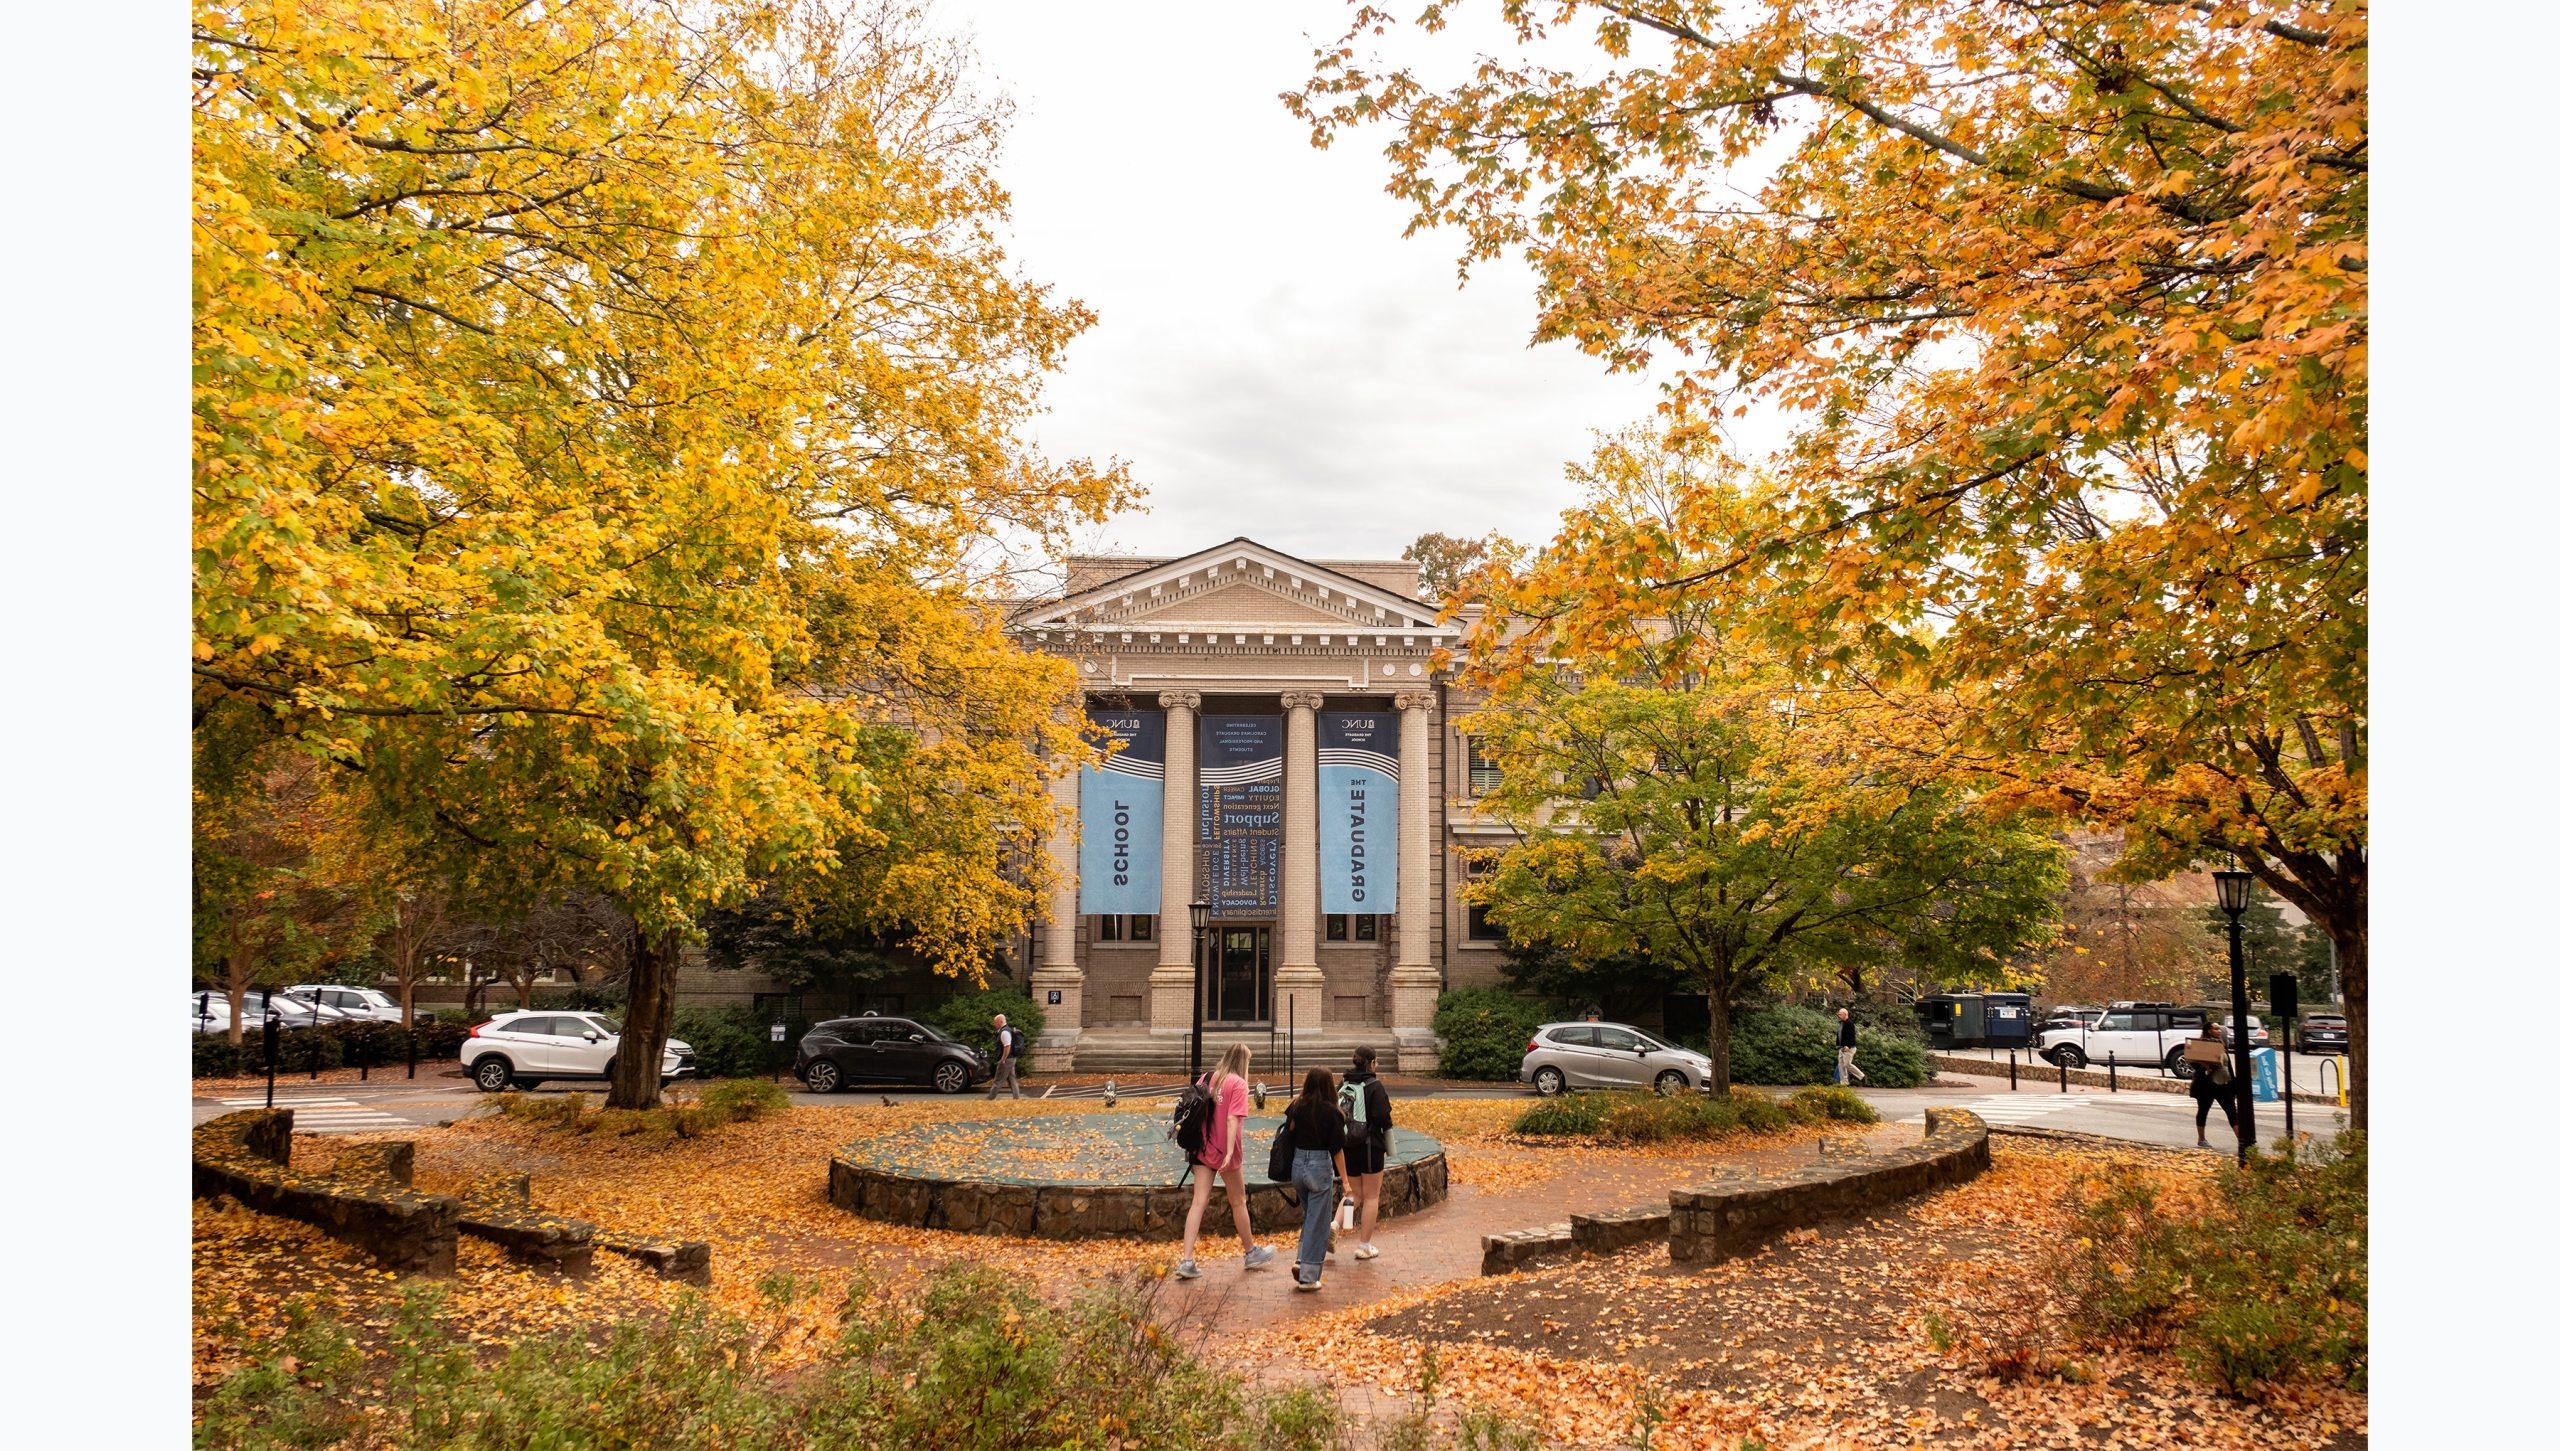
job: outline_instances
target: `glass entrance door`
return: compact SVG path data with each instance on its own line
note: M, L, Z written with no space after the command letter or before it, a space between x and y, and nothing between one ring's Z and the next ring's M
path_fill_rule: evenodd
M1206 1020L1222 1023L1266 1023L1270 1021L1271 927L1267 924L1218 924L1206 935L1211 956L1206 973L1208 992L1203 1008Z

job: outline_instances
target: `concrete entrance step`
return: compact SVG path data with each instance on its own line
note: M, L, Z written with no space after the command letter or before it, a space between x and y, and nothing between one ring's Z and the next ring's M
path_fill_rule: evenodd
M1087 1029L1076 1044L1073 1070L1078 1073L1141 1073L1179 1075L1188 1070L1189 1037ZM1203 1067L1213 1064L1229 1044L1241 1042L1253 1051L1253 1073L1258 1077L1276 1077L1286 1064L1294 1063L1297 1073L1319 1064L1340 1073L1348 1070L1354 1049L1371 1040L1348 1035L1298 1036L1293 1053L1286 1040L1275 1045L1267 1032L1203 1033L1202 1048ZM1391 1034L1380 1028L1372 1045L1378 1048L1384 1066L1392 1066L1396 1055Z

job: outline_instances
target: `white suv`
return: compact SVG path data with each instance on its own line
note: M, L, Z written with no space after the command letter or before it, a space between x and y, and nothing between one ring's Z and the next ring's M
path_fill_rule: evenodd
M619 1043L619 1021L600 1013L533 1010L504 1013L473 1028L460 1049L460 1060L480 1089L489 1093L555 1079L608 1079ZM662 1081L688 1076L696 1072L690 1045L670 1038L661 1059Z
M285 989L285 993L297 999L309 1000L314 999L352 1019L398 1023L402 1018L398 1002L386 993L374 988L336 984L297 984ZM430 1021L432 1015L422 1012L418 1014L420 1021Z

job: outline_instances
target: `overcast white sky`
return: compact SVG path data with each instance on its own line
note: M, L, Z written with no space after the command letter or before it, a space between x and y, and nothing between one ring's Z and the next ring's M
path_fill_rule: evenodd
M1047 454L1128 459L1149 498L1091 541L1119 552L1182 552L1242 534L1295 553L1392 558L1419 532L1500 530L1543 543L1566 496L1560 466L1587 452L1591 430L1623 427L1648 415L1656 395L1649 380L1616 375L1568 347L1532 347L1533 283L1518 263L1485 268L1461 291L1454 233L1401 236L1407 212L1385 194L1378 134L1360 134L1319 153L1276 97L1307 79L1314 41L1337 38L1350 11L1338 0L1203 4L1196 0L939 0L937 26L971 38L988 74L1018 106L1001 170L1014 196L1019 261L1028 273L1093 306L1100 321L1072 350L1037 438Z

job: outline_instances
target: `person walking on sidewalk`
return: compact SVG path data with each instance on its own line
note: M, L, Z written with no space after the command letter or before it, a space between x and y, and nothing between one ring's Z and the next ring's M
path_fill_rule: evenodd
M1353 1258L1366 1261L1380 1255L1373 1238L1383 1183L1383 1170L1391 1150L1392 1109L1386 1086L1373 1070L1377 1055L1373 1047L1363 1046L1355 1050L1352 1067L1338 1095L1345 1116L1345 1160L1350 1195L1361 1240Z
M1006 1016L1000 1013L992 1018L997 1044L997 1059L986 1097L993 1099L999 1091L1008 1088L1016 1100L1022 1097L1018 1074L1019 1061L1025 1044L1020 1030L1010 1027Z
M1193 1192L1185 1226L1182 1255L1173 1275L1178 1279L1197 1279L1200 1275L1195 1251L1214 1177L1223 1179L1238 1238L1244 1249L1244 1269L1258 1270L1277 1256L1273 1247L1256 1244L1251 1227L1244 1171L1244 1126L1249 1107L1248 1078L1251 1048L1238 1042L1229 1046L1202 1083L1212 1100L1210 1125L1199 1153L1192 1158Z
M1326 1253L1330 1243L1337 1184L1345 1178L1344 1120L1336 1101L1336 1081L1330 1071L1320 1066L1309 1069L1298 1098L1286 1109L1284 1128L1294 1149L1291 1179L1302 1199L1302 1222L1293 1274L1297 1291L1320 1290Z
M2238 1086L2231 1067L2228 1045L2212 1065L2194 1063L2190 1070L2190 1096L2195 1102L2195 1122L2198 1148L2208 1148L2207 1127L2210 1111L2215 1104L2220 1104L2237 1140L2238 1135L2237 1112ZM2219 1043L2225 1040L2220 1024L2208 1024L2203 1031L2203 1038Z
M1856 1028L1849 1008L1844 1006L1838 1012L1836 1083L1846 1086L1853 1078L1862 1083L1868 1077L1854 1063L1857 1046Z

